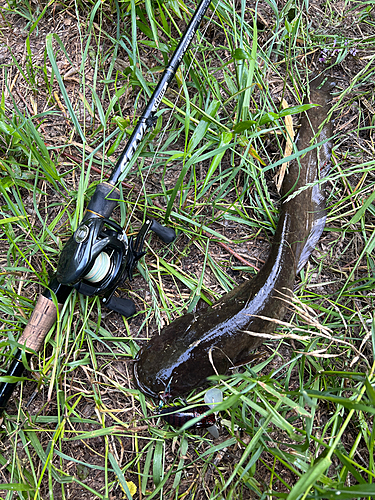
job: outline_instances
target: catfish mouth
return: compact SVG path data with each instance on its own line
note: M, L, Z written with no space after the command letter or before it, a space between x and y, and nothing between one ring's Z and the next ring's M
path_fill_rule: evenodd
M141 392L154 399L158 399L159 395L153 391L147 386L141 382L138 372L138 367L139 357L137 360L137 357L134 361L133 368L133 376L134 374L135 383L137 387Z

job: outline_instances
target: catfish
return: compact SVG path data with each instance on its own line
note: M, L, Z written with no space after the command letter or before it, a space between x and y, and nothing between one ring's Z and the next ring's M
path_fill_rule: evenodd
M286 313L297 273L302 269L316 245L325 226L326 218L326 196L319 179L327 174L331 165L332 135L332 121L327 118L330 106L332 82L328 80L322 86L320 77L310 84L310 102L319 104L304 113L296 143L297 150L301 151L316 143L323 142L321 146L312 149L290 163L282 185L282 201L278 221L269 256L265 264L255 277L236 287L211 306L201 312L184 314L162 329L159 335L155 335L139 352L134 364L134 374L137 387L147 395L156 399L161 392L167 392L169 396L180 397L195 389L207 386L207 377L217 374L225 374L229 368L243 363L249 356L249 352L260 346L265 339L254 334L271 334L277 326L275 320L282 320Z

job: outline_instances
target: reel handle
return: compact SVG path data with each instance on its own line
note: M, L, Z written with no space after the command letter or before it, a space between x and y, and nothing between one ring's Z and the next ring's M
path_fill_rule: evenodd
M165 243L168 244L174 241L176 237L176 234L173 228L163 226L155 220L150 218L151 222L150 229L151 230L156 233L159 238Z

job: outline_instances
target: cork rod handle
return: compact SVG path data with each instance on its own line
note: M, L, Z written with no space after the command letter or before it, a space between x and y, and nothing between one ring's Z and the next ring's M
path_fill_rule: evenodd
M57 310L53 301L41 295L40 295L28 323L25 328L22 335L19 340L19 343L35 351L39 351L47 334L55 322L57 317ZM62 308L62 304L58 304L59 310Z

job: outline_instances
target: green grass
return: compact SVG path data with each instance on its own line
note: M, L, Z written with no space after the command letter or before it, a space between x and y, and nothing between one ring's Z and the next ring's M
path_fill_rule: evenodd
M374 75L374 18L372 4L346 2L343 12L332 1L306 12L307 2L288 1L282 9L274 2L260 2L258 18L253 3L213 2L199 34L162 103L156 128L138 150L139 155L126 179L134 188L121 187L124 199L114 217L134 234L148 214L174 227L180 236L169 248L152 238L147 243L148 251L133 282L125 284L120 294L135 299L139 315L130 323L103 308L98 300L72 294L59 315L57 327L50 332L42 349L5 413L0 446L0 496L7 499L88 498L122 498L131 480L138 488L135 498L247 498L330 499L371 498L375 496L374 436L373 419L375 402L374 235L373 85ZM175 2L108 2L35 4L20 0L3 7L2 44L11 32L6 61L1 64L4 77L0 110L0 231L1 246L0 301L2 328L0 343L4 374L13 350L66 240L79 222L95 186L110 171L179 38L193 5ZM315 63L338 79L333 107L336 131L333 167L328 180L329 217L319 246L297 279L293 311L246 369L216 381L225 392L220 411L222 429L219 442L200 430L167 428L155 414L154 404L132 387L131 361L140 346L165 324L195 305L199 297L211 303L253 273L216 244L219 239L259 267L277 223L277 193L272 179L282 164L286 133L280 99L285 98L290 106L301 106L305 84ZM203 391L189 396L189 403L202 404ZM15 24L25 31L11 35ZM22 40L23 59L15 42ZM317 63L326 48L326 63Z

